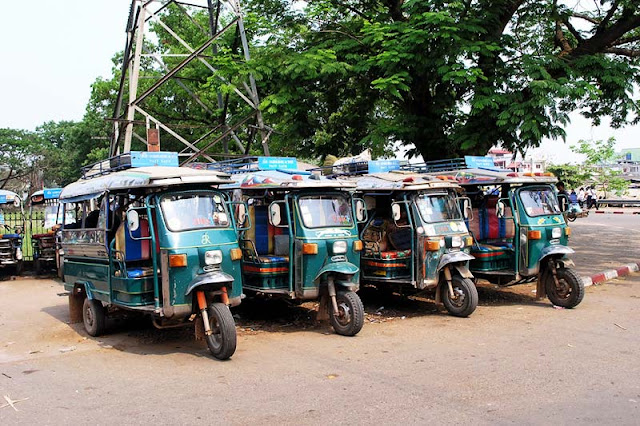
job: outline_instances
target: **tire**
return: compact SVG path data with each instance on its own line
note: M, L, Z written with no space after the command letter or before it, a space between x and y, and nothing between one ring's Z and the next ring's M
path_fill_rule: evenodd
M237 337L234 319L228 307L221 303L213 303L208 307L209 323L213 334L205 336L208 348L213 356L220 360L225 360L231 357L234 353L236 349Z
M364 306L359 296L354 291L343 291L337 293L336 298L340 315L336 316L333 312L333 308L329 297L330 322L337 334L348 336L354 336L361 330L364 324Z
M63 281L64 281L64 267L63 256L60 256L57 252L56 254L57 272L58 278Z
M467 317L473 313L477 307L478 301L478 295L476 287L470 279L464 278L458 275L454 275L452 278L452 285L455 295L454 300L450 296L446 282L443 282L442 297L443 303L449 314L458 317Z
M42 272L42 266L41 262L39 258L38 258L34 260L34 271L37 276L40 276Z
M83 310L82 314L84 327L87 333L91 336L95 337L100 335L104 332L106 319L105 309L100 301L96 300L92 300L85 298L83 305Z
M552 272L548 270L544 272L544 283L547 296L553 305L568 308L572 308L578 305L582 300L584 296L584 285L581 278L573 269L567 268L557 268L556 273L560 288L556 287Z

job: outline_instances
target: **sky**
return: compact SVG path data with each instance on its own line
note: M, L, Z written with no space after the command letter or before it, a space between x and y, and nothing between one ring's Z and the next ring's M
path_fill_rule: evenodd
M3 1L0 17L0 56L2 63L0 67L0 86L2 97L0 104L0 128L14 128L32 130L46 121L81 120L90 94L90 86L98 76L109 78L111 74L113 55L124 48L126 23L131 0L60 0L56 1L34 0L29 1L29 8L24 7L26 2ZM640 126L631 126L621 129L610 129L606 123L598 127L591 126L590 122L576 114L572 114L572 122L567 128L567 144L560 141L544 141L541 147L530 151L535 158L543 158L555 163L580 161L580 156L571 152L569 146L581 139L607 139L612 136L616 137L618 149L640 147Z

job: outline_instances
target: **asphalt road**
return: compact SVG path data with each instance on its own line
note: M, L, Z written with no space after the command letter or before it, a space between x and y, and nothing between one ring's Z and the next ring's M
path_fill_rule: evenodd
M364 293L369 318L360 335L350 338L332 334L327 326L314 326L307 309L276 307L280 321L269 320L272 306L253 306L252 317L240 310L238 350L230 361L220 363L207 355L206 346L184 331L159 331L144 325L112 324L109 336L88 339L80 325L69 325L65 298L55 296L62 288L52 280L0 281L0 406L4 395L16 401L17 412L10 407L0 408L0 424L183 424L201 422L225 424L426 424L557 424L578 423L637 424L640 413L640 274L622 280L589 289L582 304L574 310L555 309L546 301L535 301L530 295L481 288L481 305L468 320L450 317L430 303L387 301L383 310L376 294Z

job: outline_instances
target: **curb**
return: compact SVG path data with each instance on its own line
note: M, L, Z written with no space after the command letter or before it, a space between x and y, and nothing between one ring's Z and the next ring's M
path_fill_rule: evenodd
M594 211L594 214L627 214L640 215L640 212L636 211L632 212L618 211L607 211L598 210Z
M608 281L619 277L623 277L628 275L633 272L637 272L640 271L640 261L635 263L629 263L615 269L607 270L601 272L591 276L583 276L582 278L585 287L593 285L601 284Z

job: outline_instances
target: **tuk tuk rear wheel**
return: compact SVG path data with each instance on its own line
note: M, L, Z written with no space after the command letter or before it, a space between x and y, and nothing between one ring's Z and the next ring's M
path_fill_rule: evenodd
M548 269L544 274L544 282L547 295L552 304L558 306L566 308L572 308L578 305L582 300L584 296L584 285L581 278L573 269L567 268L558 268L556 271L558 285L556 285L552 272Z
M235 353L237 340L235 324L234 319L228 307L222 303L212 303L208 309L209 323L212 333L206 336L207 346L214 357L221 360L225 360L231 357Z
M464 278L458 275L454 275L452 278L452 285L454 293L454 298L451 298L446 283L443 283L442 292L442 297L443 303L449 314L459 317L466 317L472 314L477 307L478 301L478 295L477 290L474 284L470 279Z
M353 291L342 291L336 293L336 299L338 306L339 315L335 315L331 302L329 302L330 322L337 334L348 336L354 336L361 330L364 324L364 306L359 296Z
M97 300L85 298L83 304L83 322L86 332L91 336L95 337L100 335L104 332L106 320L105 310L101 302Z

